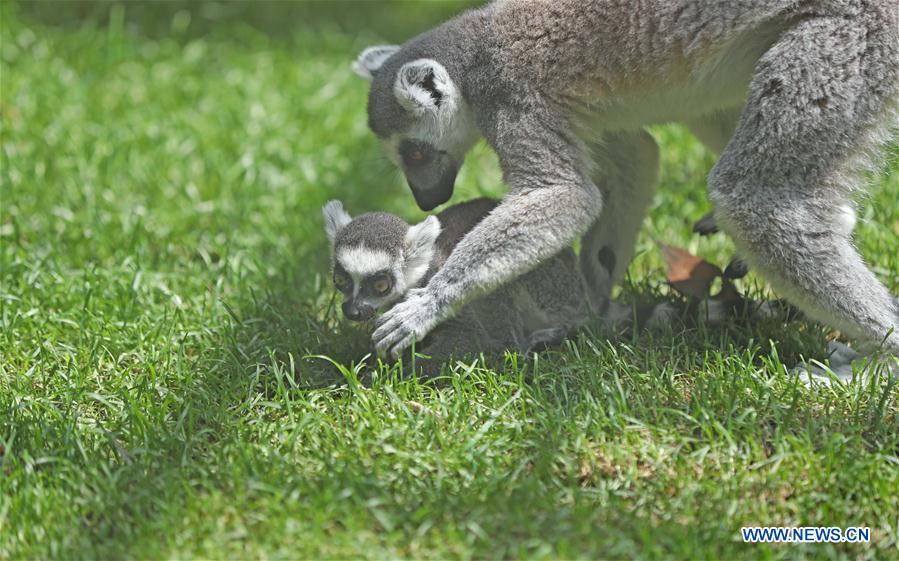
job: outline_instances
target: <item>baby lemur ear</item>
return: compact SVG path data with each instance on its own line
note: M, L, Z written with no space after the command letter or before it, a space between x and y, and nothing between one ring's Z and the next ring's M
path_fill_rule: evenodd
M341 202L336 200L330 200L322 207L322 212L324 219L324 226L326 234L332 246L338 234L345 226L351 222L352 218L344 209Z
M456 105L457 89L444 66L432 59L420 59L403 65L398 72L394 87L394 93L398 102L407 110L419 116L428 113L436 115L450 110Z
M434 216L430 216L422 222L410 227L405 236L404 259L404 266L407 283L413 286L426 273L434 253L434 247L441 230L440 221Z
M355 74L371 82L375 74L387 59L395 53L401 47L394 45L382 45L365 48L353 63L352 68Z

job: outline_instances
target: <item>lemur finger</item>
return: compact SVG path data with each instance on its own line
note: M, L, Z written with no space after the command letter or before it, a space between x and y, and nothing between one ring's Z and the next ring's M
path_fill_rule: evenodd
M379 327L378 327L372 335L372 339L375 345L376 350L382 357L392 345L396 330L394 325L396 320L391 319Z
M413 342L414 338L414 333L409 333L400 341L391 348L391 355L394 360L399 358L403 351L411 346Z
M378 339L375 339L375 346L377 353L381 356L386 356L389 352L395 343L399 339L395 335L395 331L390 333Z
M386 316L383 316L377 320L376 324L376 328L371 337L375 340L382 338L387 333L393 329L391 327L395 320L392 318L388 318L385 320Z
M693 224L693 232L705 236L717 233L719 229L713 212L710 212Z
M396 324L401 322L401 321L398 315L394 313L394 310L390 310L376 320L376 328L372 336L375 339L383 338L386 334L395 329Z
M380 353L385 353L403 344L404 341L415 335L401 323L398 319L396 324L386 325L380 329L389 328L389 331L385 331L379 335L377 331L373 336L376 346Z

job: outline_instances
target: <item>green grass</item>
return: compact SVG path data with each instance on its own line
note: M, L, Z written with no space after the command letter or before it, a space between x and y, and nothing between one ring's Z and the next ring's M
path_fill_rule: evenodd
M420 219L407 189L365 127L365 85L348 71L349 60L368 43L406 38L461 8L458 4L125 4L10 4L0 4L0 106L2 286L0 296L0 559L79 558L768 558L899 559L899 395L895 380L810 390L785 373L801 357L824 358L828 329L814 324L768 320L611 339L589 333L530 364L512 356L500 370L464 364L437 384L403 378L387 365L375 371L370 388L358 383L367 334L340 321L327 280L327 252L318 211L327 198L341 198L352 212L381 209ZM702 185L714 159L679 127L654 129L663 147L662 183L621 296L630 300L669 298L654 238L684 246L720 264L733 252L724 236L699 240L689 225L709 208ZM899 152L893 150L889 168L876 177L857 232L858 245L891 291L899 293ZM739 542L742 525L870 526L874 541L867 545L763 546ZM503 192L494 155L480 145L464 167L454 200ZM758 296L772 296L762 280L751 276L739 287Z

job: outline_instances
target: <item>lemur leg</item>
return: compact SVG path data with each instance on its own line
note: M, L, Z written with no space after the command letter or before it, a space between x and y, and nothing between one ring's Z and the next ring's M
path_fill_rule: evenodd
M477 318L471 314L464 314L450 319L439 326L431 332L426 340L426 344L417 346L416 351L420 356L415 358L416 368L424 377L432 377L438 374L444 364L454 357L462 358L468 353L477 353L479 349L479 342L489 346L490 339L480 325L473 324Z
M659 153L655 140L646 132L642 131L610 133L603 135L603 141L590 146L596 169L594 180L603 193L604 203L602 214L583 238L580 255L581 270L587 287L591 311L596 315L602 314L609 300L612 286L623 277L635 250L636 240L653 196L658 175Z
M419 353L427 357L419 357L416 361L425 377L439 374L442 365L453 359L475 358L479 355L493 358L508 350L525 350L526 338L518 327L522 322L515 310L509 307L510 302L501 289L471 305L478 307L477 311L468 308L461 310L459 314L444 322L432 331Z
M415 357L415 374L420 374L425 378L433 377L439 374L444 364L448 362L461 346L469 345L471 341L458 341L451 330L438 330L432 333L429 344L415 350L420 356ZM409 360L410 366L413 362L411 356Z
M698 118L690 120L685 123L691 132L700 142L717 155L721 154L729 141L733 136L743 107L738 107L718 110ZM693 231L702 235L708 235L719 232L713 211L707 214L694 224Z
M742 255L773 284L774 288L800 307L807 315L871 343L885 342L886 348L899 355L899 307L886 288L866 266L850 240L855 218L852 197L860 182L858 171L879 140L886 138L890 124L896 122L896 95L899 88L899 17L894 10L870 13L850 17L806 19L784 33L760 60L749 90L748 101L732 139L709 177L710 191L720 226L732 236Z
M687 121L686 125L694 136L702 142L706 147L717 155L722 153L733 136L743 108L738 107L720 109L696 119ZM714 234L719 230L713 209L693 225L693 231L703 236ZM727 268L727 272L733 273L735 269L739 269L744 277L749 268L739 256L734 256ZM740 278L735 275L730 278Z
M533 332L529 335L526 345L521 350L527 358L533 358L534 355L551 347L560 345L564 342L568 335L569 331L562 327L556 327L538 330Z
M686 122L687 126L693 135L697 138L708 148L717 154L721 154L733 136L742 111L742 107L737 107L718 110L698 118Z

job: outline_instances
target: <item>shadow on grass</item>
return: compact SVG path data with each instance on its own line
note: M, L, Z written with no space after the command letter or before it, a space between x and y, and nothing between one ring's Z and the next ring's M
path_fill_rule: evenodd
M172 548L172 543L158 544L158 532L183 524L206 494L242 498L250 471L267 481L298 478L290 458L245 459L254 447L252 424L267 416L262 403L276 403L311 389L343 384L345 380L332 364L308 355L325 355L347 365L368 353L368 332L336 320L338 311L329 289L315 289L316 298L308 298L309 291L293 288L298 266L286 257L272 265L280 282L270 282L266 290L249 290L235 302L224 303L232 320L214 337L200 363L205 372L185 392L181 416L184 429L169 432L153 454L136 455L118 465L117 489L127 486L129 494L100 490L92 507L84 515L83 529L96 538L81 550L66 552L68 558L140 556L149 542ZM439 500L436 489L420 485L423 495L387 493L396 482L383 480L359 461L345 461L304 486L328 488L357 488L356 503L391 495L397 504L388 504L399 528L421 524L412 514L423 504L447 520L479 519L489 534L502 535L504 549L514 553L517 541L540 535L565 535L573 521L589 516L604 524L609 541L632 534L635 527L660 531L666 548L676 548L680 539L714 538L714 532L663 520L648 521L630 501L622 500L597 519L595 505L584 496L577 504L545 509L556 500L551 482L559 476L555 459L569 452L560 435L548 430L533 452L547 465L535 465L533 474L509 487L502 478L490 481L488 487ZM585 334L576 345L598 347L602 356L617 348L657 345L648 356L620 353L626 369L651 373L667 355L685 362L665 364L665 368L685 372L701 365L707 353L752 345L759 335L751 326L720 330L719 339L697 330L654 336L628 334L592 336ZM560 425L575 424L580 413L576 403L584 399L610 399L606 376L584 376L584 354L551 351L543 357L542 374L534 383L532 396ZM618 406L636 411L635 419L652 431L678 422L672 411L690 412L696 405L662 379L650 380L653 389ZM523 503L533 507L532 523L507 533L502 516L484 519L485 509L497 513L515 513ZM718 389L699 385L696 392L706 391L710 399L701 406L728 410L734 400L754 400L742 395L718 395ZM515 381L518 374L501 372L497 377ZM233 467L235 457L253 467ZM314 267L326 267L322 259L310 259ZM635 552L648 545L632 543ZM200 544L188 541L188 550Z
M280 292L268 290L264 295L254 296L241 310L229 310L233 323L222 346L233 350L223 367L248 376L262 369L269 371L281 370L292 374L295 384L304 389L312 389L342 383L345 377L324 356L340 364L350 366L371 354L370 327L353 325L348 322L339 320L339 302L330 290L324 291L323 298L312 301L298 299L294 292Z
M235 310L226 304L232 319L231 327L223 337L222 347L231 349L225 368L249 376L262 371L292 373L297 389L308 390L347 383L346 378L333 363L352 369L363 361L368 372L377 366L371 343L372 323L356 324L343 319L340 312L340 297L331 287L327 277L327 264L323 260L319 266L325 286L311 290L318 296L311 300L285 285L270 287L262 294L252 293L240 309ZM710 354L752 349L758 354L754 362L761 367L765 358L776 352L779 361L792 365L808 358L826 359L826 352L820 326L799 321L787 315L760 318L745 310L736 313L727 321L718 325L708 325L698 322L697 304L664 296L649 287L644 286L625 296L645 319L651 309L664 301L681 316L663 329L647 329L642 326L615 329L594 323L568 338L573 342L585 342L611 349L619 347L656 350L644 356L633 355L647 371L657 368L658 354L679 355L697 360L697 366ZM556 345L539 354L548 369L569 351L567 346ZM498 356L483 364L501 374L512 368L511 378L516 378L515 368ZM439 380L432 382L439 387L447 385L446 378L452 375L447 366ZM285 261L279 278L288 278L293 265ZM532 366L524 356L518 355L518 365ZM462 362L469 364L477 361L477 356L463 357ZM809 348L818 350L809 357ZM692 365L682 364L685 370Z

